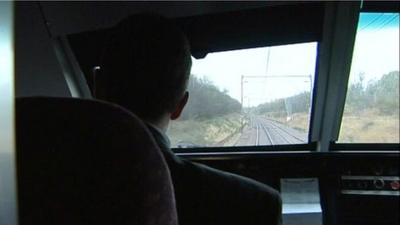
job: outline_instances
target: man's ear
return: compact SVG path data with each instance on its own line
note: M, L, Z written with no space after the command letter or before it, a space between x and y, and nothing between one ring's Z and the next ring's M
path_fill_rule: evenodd
M184 108L188 101L189 95L190 94L186 91L184 95L173 112L171 113L170 118L171 120L175 120L179 118Z

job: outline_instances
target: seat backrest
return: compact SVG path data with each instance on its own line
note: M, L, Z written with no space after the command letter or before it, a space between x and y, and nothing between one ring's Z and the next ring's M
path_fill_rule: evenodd
M17 99L16 106L18 193L19 197L19 216L21 225L35 224L46 225L83 225L100 224L127 225L172 225L177 224L177 219L173 188L168 168L162 155L153 138L143 123L134 115L120 107L100 101L66 98L33 97Z

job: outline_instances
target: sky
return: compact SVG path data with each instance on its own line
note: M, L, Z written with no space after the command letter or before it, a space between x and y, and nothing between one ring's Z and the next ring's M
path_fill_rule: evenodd
M302 91L310 90L310 76L314 76L316 52L317 43L298 44L282 46L230 51L218 53L211 53L204 59L194 60L192 70L192 74L201 77L206 77L212 81L222 89L226 89L231 96L239 101L241 98L241 77L244 76L243 89L243 94L246 104L254 105L277 98L290 96ZM268 79L264 76L275 76ZM260 76L262 77L256 78L250 76ZM299 76L297 77L284 77L286 76Z
M311 86L309 77L314 78L317 50L317 42L308 43L230 51L209 54L203 59L197 60L193 58L192 74L199 77L206 77L222 90L226 89L229 95L239 101L241 100L241 75L245 76L243 86L244 106L253 106L276 99L291 96L306 91L310 91ZM355 81L360 73L364 74L365 82L379 78L384 74L394 70L399 70L399 14L387 13L362 13L359 20L358 30L354 48L352 65L350 74L350 82ZM280 76L272 78L251 78L247 76ZM284 77L295 75L299 77Z

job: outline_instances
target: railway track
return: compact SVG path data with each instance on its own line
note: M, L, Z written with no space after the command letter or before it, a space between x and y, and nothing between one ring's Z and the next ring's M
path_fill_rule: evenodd
M260 134L263 133L266 135L264 136L268 138L267 139L269 143L265 143L265 144L270 145L274 145L274 142L269 130L265 127L265 125L261 123L257 123L257 139L256 137L257 142L256 145L260 145ZM261 130L262 132L259 131Z
M250 118L250 123L243 131L239 138L235 143L236 146L251 146L274 145L300 144L307 142L307 134L286 126L276 121L264 118L258 116L254 116Z
M255 145L265 145L288 144L294 144L303 143L307 141L302 138L298 137L298 135L293 133L290 128L286 128L281 125L276 124L277 122L267 119L256 118L258 119L254 119L255 123L256 133L256 141Z
M290 144L295 144L286 137L289 136L294 139L301 143L305 142L306 140L303 139L298 137L298 136L294 134L286 128L286 129L280 126L276 125L276 122L268 119L264 119L264 120L269 122L269 125L273 126L275 128L283 133L284 133L288 136L282 135L281 135L283 139L284 139Z

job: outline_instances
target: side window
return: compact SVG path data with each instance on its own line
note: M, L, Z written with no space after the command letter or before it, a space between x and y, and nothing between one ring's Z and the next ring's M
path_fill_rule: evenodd
M348 88L346 100L339 138L338 142L345 143L399 143L399 13L361 13L360 15L356 38L354 49Z
M15 99L14 88L15 84L14 71L14 31L14 1L0 1L0 224L16 225L17 223L16 169L15 160L15 131L14 122L15 116L14 103Z
M189 102L183 113L181 119L172 122L168 131L173 147L183 148L198 147L243 146L298 144L308 143L308 138L311 100L316 60L317 42L306 43L228 51L208 54L204 59L193 59L192 73L188 88L189 92Z

